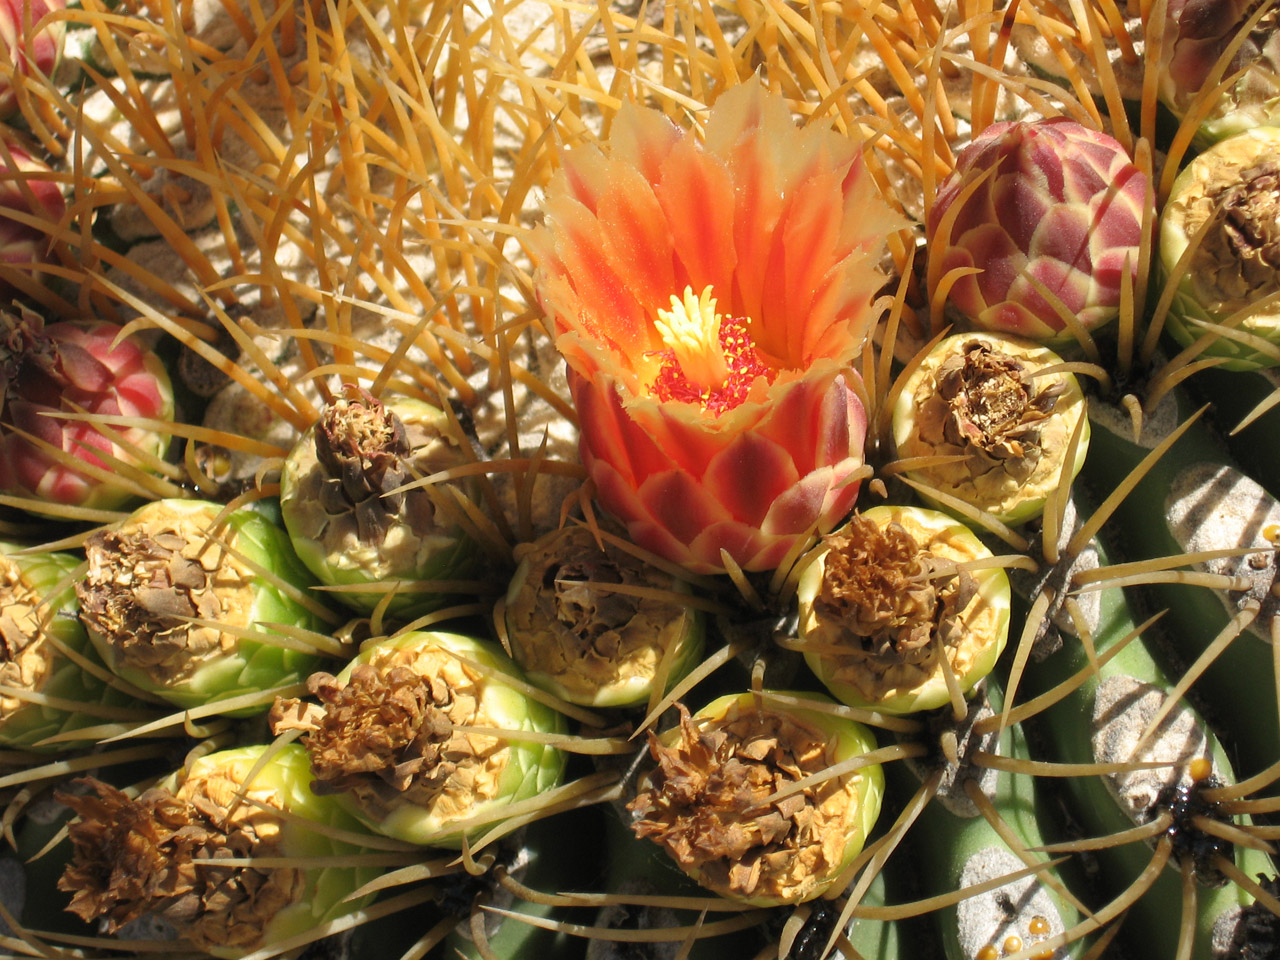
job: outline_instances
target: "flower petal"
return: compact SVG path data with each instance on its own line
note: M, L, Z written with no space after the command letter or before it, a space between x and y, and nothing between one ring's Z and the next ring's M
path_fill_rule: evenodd
M730 226L734 215L734 182L729 170L723 161L702 149L693 138L687 136L675 145L662 167L662 180L654 187L670 228L678 264L676 281L680 288L671 292L678 294L687 283L698 293L708 284L716 291L731 292L737 259Z
M759 528L772 504L800 479L796 467L786 450L757 433L747 432L738 437L712 460L703 479L707 489L736 519L747 522Z

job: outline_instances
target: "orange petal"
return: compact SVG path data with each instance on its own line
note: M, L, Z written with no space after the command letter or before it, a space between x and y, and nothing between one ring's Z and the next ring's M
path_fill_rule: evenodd
M599 222L581 203L568 197L548 198L545 207L548 219L554 223L555 253L580 303L580 310L570 311L567 304L557 303L557 323L570 329L579 328L594 339L606 342L623 356L649 349L648 317L629 288L627 279L616 272L605 253L604 232Z
M704 151L690 133L674 146L662 168L662 179L654 188L671 230L677 259L676 281L679 293L685 284L691 285L696 293L709 285L726 295L733 289L732 280L737 259L733 243L734 185L728 169L722 161Z
M618 112L609 134L609 141L612 157L636 168L649 184L657 183L661 176L661 167L671 150L684 134L666 117L657 110L643 108L629 102Z
M570 389L579 418L580 447L585 461L588 457L608 462L634 487L638 486L648 474L672 469L672 462L661 447L625 411L611 379L601 377L587 379L570 371L568 375Z
M824 376L818 374L775 388L768 416L760 422L756 431L786 449L802 475L819 467L842 461L850 456L861 455L865 433L865 413L860 402L841 375L831 373Z
M659 309L668 307L671 295L682 290L677 285L673 236L653 189L639 171L622 163L614 162L608 166L612 180L609 192L600 201L598 212L607 258L614 272L626 277L632 293L649 318ZM659 337L652 334L649 349L660 349L662 345Z
M843 463L815 470L773 501L761 525L762 532L774 536L794 536L812 532L825 533L834 528L852 507L858 493L858 484L849 484L846 479L861 465L860 458L850 458Z
M841 210L832 203L832 197L839 196L843 170L834 170L809 178L792 193L780 225L781 273L771 274L772 284L760 319L766 329L780 323L786 331L786 365L793 368L802 366L804 359L803 344L812 338L815 325L832 318L814 310L814 302L820 284L835 263L834 254L838 244ZM856 354L830 358L842 363L850 362Z

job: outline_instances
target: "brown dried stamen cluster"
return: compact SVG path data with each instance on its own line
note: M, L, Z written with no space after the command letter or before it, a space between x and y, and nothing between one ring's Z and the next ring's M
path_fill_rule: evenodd
M311 788L318 794L350 793L369 816L379 818L403 804L429 808L488 799L494 788L480 773L490 755L501 747L495 739L469 736L454 725L482 724L475 690L463 682L456 690L444 674L419 669L405 660L380 666L360 664L353 668L345 684L329 674L314 674L308 681L308 690L321 701L322 706L307 705L297 700L279 700L269 717L274 732L301 728L315 778Z
M144 670L159 683L187 679L205 661L235 647L235 637L217 628L189 623L185 618L225 623L243 621L241 593L252 589L254 573L237 562L221 545L202 536L189 536L175 525L162 523L125 529L98 531L84 544L89 565L87 576L76 585L85 625L112 643L122 663Z
M24 580L17 565L6 558L0 558L0 686L25 690L39 690L50 671L54 654L49 644L43 642L44 634L41 626L40 597ZM4 694L0 699L0 719L7 718L24 705L24 700Z
M1060 379L1040 380L1040 387L1026 377L1026 366L1019 360L977 340L965 344L961 353L950 356L941 364L934 378L936 388L921 406L919 425L921 437L940 454L957 453L969 457L965 468L976 477L999 467L1019 482L1032 476L1042 456L1041 429L1065 389Z
M243 804L228 816L224 807L201 795L185 799L157 787L134 799L107 784L88 779L96 795L58 795L81 819L69 828L75 856L58 883L59 889L74 893L69 909L88 922L100 918L109 934L144 914L159 917L200 948L219 947L252 948L259 943L272 917L301 897L305 878L297 868L214 867L207 864L220 859L280 855L280 817L253 804Z
M770 711L744 712L699 725L681 705L680 738L668 747L650 734L650 753L658 765L631 803L634 833L663 845L682 867L700 872L702 882L714 891L742 897L774 897L797 901L805 898L822 878L838 867L843 856L852 804L843 779L836 777L769 803L770 795L830 765L827 737L791 717Z
M1240 263L1242 278L1252 291L1266 285L1276 286L1276 274L1280 269L1280 166L1273 161L1244 172L1240 181L1227 186L1220 195L1219 200L1222 223L1222 240Z
M902 526L893 522L882 528L873 521L855 515L845 532L829 539L821 590L813 605L821 620L840 627L851 641L841 645L840 657L852 657L865 665L869 659L889 664L924 664L930 660L933 639L945 646L957 646L964 629L960 616L978 591L973 577L947 560L922 549L916 539Z
M1246 167L1228 164L1205 185L1203 196L1189 200L1186 228L1189 236L1211 217L1216 224L1204 237L1193 258L1191 270L1198 283L1221 302L1217 312L1227 312L1243 307L1280 290L1280 161L1268 157Z
M434 512L429 498L416 491L414 496L390 492L415 479L405 463L411 451L405 423L366 390L360 388L354 397L336 400L326 408L315 430L314 441L317 458L327 475L317 491L321 506L328 515L353 513L361 541L372 543L381 542L394 516L408 507L410 524L416 519L423 528L430 526ZM414 511L425 511L425 516L414 517Z
M665 650L687 627L687 612L680 604L659 598L638 596L595 586L613 584L670 590L672 580L608 543L602 552L589 530L565 530L542 550L524 557L531 567L525 586L509 603L506 610L516 657L527 670L552 676L565 685L586 694L627 677L653 675Z
M20 308L15 312L0 309L0 413L2 413L10 384L16 380L25 365L34 364L45 370L59 382L63 381L58 370L58 346L44 331L44 320L40 315L26 308Z

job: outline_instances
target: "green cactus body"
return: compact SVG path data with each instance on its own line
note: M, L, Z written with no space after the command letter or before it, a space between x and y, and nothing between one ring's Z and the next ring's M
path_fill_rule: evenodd
M1071 943L1053 950L1052 956L1083 956L1089 941L1074 929L1082 918L1074 904L1062 895L1063 883L1055 868L1047 868L1044 876L1055 879L1057 888L1033 874L969 897L936 913L947 960L974 960L995 949L995 956L1024 949L1073 931ZM971 801L961 794L949 805L934 801L923 811L911 834L912 852L928 894L945 894L1027 870L1027 864ZM1024 848L1023 852L1044 844L1034 776L1014 772L985 770L976 767L958 772L957 780L969 779L978 788ZM1018 726L1009 726L996 743L981 745L1005 758L1029 758L1025 735ZM992 717L1003 708L1003 692L994 678L988 678L981 693L988 703L983 712ZM1034 862L1046 862L1049 858L1039 853L1030 855Z
M1195 781L1211 774L1223 783L1233 783L1235 775L1225 750L1191 704L1182 699L1155 730L1149 742L1139 747L1139 740L1173 688L1142 635L1132 638L1139 628L1121 588L1080 595L1099 666L1089 678L1065 698L1028 721L1051 761L1067 764L1163 762L1170 766L1101 775L1082 775L1060 778L1074 820L1086 835L1101 838L1146 824L1168 805L1177 791L1196 790ZM1159 874L1150 888L1130 909L1122 934L1135 949L1152 956L1177 956L1179 925L1170 919L1182 915L1181 882L1176 861ZM1197 917L1191 956L1216 956L1214 945L1230 939L1242 909L1254 899L1239 887L1209 878L1197 882ZM1042 694L1091 664L1083 643L1068 631L1059 650L1043 660L1032 659L1027 666L1027 695ZM1106 893L1118 896L1150 863L1155 847L1139 840L1097 850ZM1250 875L1272 871L1266 855L1240 845L1232 855L1240 868ZM1107 565L1105 549L1094 543L1078 557L1072 570L1091 573ZM1231 823L1247 825L1247 818L1231 817Z
M1166 557L1200 550L1253 548L1257 553L1198 564L1199 569L1240 578L1234 589L1155 583L1134 599L1153 609L1170 611L1158 633L1183 667L1193 663L1236 616L1257 604L1258 616L1209 666L1192 688L1209 719L1227 743L1241 776L1249 776L1271 764L1280 753L1280 733L1276 713L1276 688L1269 629L1277 600L1269 594L1277 572L1274 543L1265 536L1269 525L1280 523L1280 506L1262 488L1231 465L1210 432L1199 422L1193 424L1126 497L1100 535L1106 548L1124 560ZM1082 475L1095 498L1112 489L1160 440L1192 414L1186 397L1179 392L1165 400L1149 422L1140 443L1135 443L1118 411L1096 404L1091 406L1095 455L1091 456Z

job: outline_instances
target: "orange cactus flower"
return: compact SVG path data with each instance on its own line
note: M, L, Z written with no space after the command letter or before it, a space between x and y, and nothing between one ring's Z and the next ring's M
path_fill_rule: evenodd
M618 114L606 146L569 149L545 196L545 224L533 237L537 294L552 321L579 419L581 456L603 507L626 524L633 541L696 572L723 572L722 549L745 571L773 570L796 548L835 526L856 500L866 423L852 364L874 320L872 301L885 279L877 265L886 235L899 225L865 169L858 142L826 129L796 129L785 100L752 81L724 92L710 111L702 139L652 110L629 106Z

